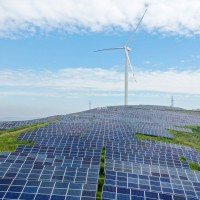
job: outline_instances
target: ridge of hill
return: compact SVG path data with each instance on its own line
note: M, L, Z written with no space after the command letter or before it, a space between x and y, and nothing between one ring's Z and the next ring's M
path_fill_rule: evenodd
M125 199L129 200L136 199L149 199L195 200L200 198L200 155L198 149L200 130L200 115L180 108L176 108L160 106L152 106L141 105L137 106L119 106L103 107L89 110L82 112L48 118L40 120L33 120L40 125L29 130L21 129L21 125L25 126L29 125L26 121L0 124L2 131L7 131L7 137L17 129L16 141L19 143L12 152L4 152L0 153L0 199L73 199L90 200L99 199L108 200Z

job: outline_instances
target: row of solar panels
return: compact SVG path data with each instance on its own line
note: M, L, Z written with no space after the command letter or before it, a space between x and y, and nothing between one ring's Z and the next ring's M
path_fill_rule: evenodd
M41 200L50 200L48 199L55 200L80 200L80 198L83 200L95 200L96 189L96 185L92 184L72 183L59 182L43 181L34 180L20 179L10 179L6 178L8 179L0 179L0 187L1 189L0 194L0 198L3 199L23 199L30 200L28 199Z
M153 191L159 193L168 193L186 197L189 198L193 198L191 197L198 199L200 198L200 183L198 182L192 182L187 180L183 180L171 179L167 177L157 177L153 176L141 175L123 172L119 172L106 170L106 175L105 184L108 185L119 187L123 187L131 189L132 188L140 190Z
M35 141L36 145L44 145L49 146L42 149L37 148L39 147L35 147L32 149L25 149L26 151L31 152L39 153L44 153L48 151L52 153L61 154L66 156L71 154L75 156L82 155L92 155L92 148L100 148L102 145L107 147L107 154L109 153L108 157L114 157L118 160L123 159L124 162L126 158L128 162L129 161L140 160L144 158L146 160L154 160L167 161L171 162L176 160L176 163L180 163L179 158L180 156L184 156L190 161L199 163L200 159L199 153L195 152L193 149L184 147L179 145L167 145L166 143L162 143L145 141L140 142L134 141L128 145L126 142L123 146L123 140L120 141L120 148L116 142L112 143L108 141L105 141L98 143L98 138L95 138L95 143L86 143L91 140L84 141L85 139L78 137L46 137L46 142L44 137L42 137L36 133L35 134L34 138L26 137L29 133L18 138L25 140L31 140ZM72 151L77 145L79 148ZM51 145L51 150L49 147ZM82 151L79 150L82 148ZM82 137L86 135L84 135L84 133Z
M173 194L167 194L150 191L134 189L125 188L123 187L119 187L108 185L104 185L103 189L102 200L198 200L198 198L191 197L187 198L186 197Z
M168 161L172 160L175 161L180 162L179 157L181 156L185 156L188 160L193 162L198 163L200 162L200 157L199 153L196 152L183 149L179 149L179 151L175 148L164 148L164 150L162 150L162 146L161 145L157 147L156 146L156 150L153 148L149 148L150 151L148 151L148 148L143 149L143 146L138 146L138 148L134 148L137 146L127 147L112 146L112 143L110 143L105 145L107 150L106 153L106 158L113 157L113 156L117 158L128 159L135 158L137 159L142 158L150 160L155 160L154 158L158 159L161 161ZM70 141L70 145L68 147L67 144L63 147L36 146L32 147L27 147L22 145L17 148L16 152L33 153L49 153L57 155L63 155L67 156L71 155L76 156L80 156L78 155L84 156L88 155L93 156L100 156L101 148L101 146L86 146L79 143L78 144L74 144L74 143ZM157 148L161 146L161 149Z
M117 120L122 123L127 122L129 123L129 127L136 132L152 135L162 136L167 137L171 137L171 134L166 131L166 127L167 128L178 130L182 130L191 132L192 130L181 127L176 126L184 126L188 124L200 124L200 116L194 114L179 112L167 112L168 108L162 109L163 107L155 106L157 107L147 106L129 106L127 107L108 107L106 113L103 111L95 109L81 113L77 115L61 116L57 116L35 120L11 122L0 122L0 129L10 128L27 124L32 123L45 121L56 117L62 119L58 125L57 123L57 127L66 129L70 122L71 123L82 124L82 126L89 124L92 120L94 126L96 121L96 127L100 123L108 124ZM69 127L67 132L74 132L73 127ZM94 128L90 127L90 131L95 132ZM151 109L156 107L161 109ZM109 131L111 128L109 125L108 127Z
M118 200L125 199L172 199L176 200L181 199L200 199L200 192L199 173L191 171L187 162L180 161L179 156L183 155L193 161L199 161L199 154L192 148L183 146L151 141L138 141L134 135L134 131L130 124L135 122L131 118L132 116L137 117L136 114L143 112L139 117L144 121L148 121L149 116L154 116L149 121L156 121L155 117L157 113L164 116L164 111L140 110L136 111L129 107L114 107L103 110L91 110L86 112L65 116L57 122L52 123L45 127L19 135L19 140L35 141L35 145L30 147L22 145L18 147L16 151L12 153L0 153L0 186L2 189L0 193L0 199L89 199L95 199L100 165L100 156L102 147L106 147L105 162L105 184L103 188L102 199L109 200L113 199ZM172 114L169 115L158 122L157 132L161 123ZM149 122L149 130L152 124ZM175 125L172 122L170 126ZM144 119L140 116L143 115Z
M43 118L31 120L21 121L0 121L0 130L3 129L8 129L21 126L27 125L29 124L40 123L55 119L61 119L65 116L59 115L55 115L57 116L54 116Z
M200 173L199 171L195 171L188 169L174 168L166 166L151 165L138 163L128 162L119 161L111 160L106 160L105 163L106 169L113 171L119 172L123 172L134 173L141 175L147 175L152 176L165 178L165 177L173 179L188 180L192 181L193 182L200 182Z

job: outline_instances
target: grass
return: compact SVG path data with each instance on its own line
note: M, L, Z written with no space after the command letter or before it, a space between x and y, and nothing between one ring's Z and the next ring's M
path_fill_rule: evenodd
M169 138L154 136L146 135L137 133L135 134L138 140L146 139L147 140L152 140L157 141L170 143L174 144L178 144L188 146L195 148L199 153L200 151L200 128L199 126L189 125L191 126L186 126L186 128L192 129L193 133L190 133L182 131L172 130L168 130L173 136L173 138ZM189 165L191 170L195 170L200 171L200 164L194 163L187 161L185 157L183 156L181 156L179 157L180 161L184 161L188 162Z
M195 133L199 133L200 135L200 126L188 125L190 126L187 126L185 127L190 129Z
M82 141L84 139L83 135L81 135L80 138Z
M195 170L200 171L200 164L196 163L193 163L189 161L187 161L185 157L183 156L181 156L179 157L180 161L184 161L188 162L188 163L189 165L191 170Z
M195 148L199 153L200 151L200 126L186 126L186 128L192 129L193 133L190 133L182 131L172 130L168 129L168 130L173 136L173 138L169 138L154 136L140 134L136 133L136 137L140 140L142 139L153 140L157 141L170 143L183 145L188 146Z
M136 136L138 140L146 139L147 140L152 140L156 141L165 142L177 144L173 139L169 138L160 137L156 136L147 135L138 133L135 133L135 137Z
M187 161L185 157L183 156L181 156L179 157L180 161Z
M200 111L194 110L178 110L168 109L165 111L178 112L186 113L193 114L200 114Z
M15 151L19 144L28 145L34 145L34 142L22 141L18 141L17 139L20 134L25 132L34 130L34 129L42 127L47 125L48 123L53 122L56 120L52 120L47 122L41 123L36 123L22 126L0 131L0 152L11 152Z
M101 200L103 186L105 181L105 151L106 151L105 147L103 147L101 152L100 165L99 176L98 181L98 185L96 195L96 199Z
M189 165L191 170L195 170L200 171L200 165L196 163L188 162Z
M7 133L11 133L25 129L34 127L36 124L29 124L21 126L8 129L4 130L6 129L2 130L0 130L0 135L7 134Z

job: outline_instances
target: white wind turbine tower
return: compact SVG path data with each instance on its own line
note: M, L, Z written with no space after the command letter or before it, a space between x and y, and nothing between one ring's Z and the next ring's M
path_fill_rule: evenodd
M132 50L128 47L132 41L136 32L138 29L147 11L147 8L144 13L140 19L133 33L127 42L123 47L117 47L113 48L101 49L93 52L96 52L110 50L119 50L123 49L125 52L125 84L124 101L124 105L128 105L128 65L131 68L133 75L134 80L136 81L134 74L134 72L129 56L129 51L130 51Z
M171 107L174 107L174 99L172 95L171 100Z

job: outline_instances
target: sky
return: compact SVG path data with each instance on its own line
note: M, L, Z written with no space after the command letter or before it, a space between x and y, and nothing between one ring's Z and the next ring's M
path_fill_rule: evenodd
M200 0L175 0L171 1L165 0L94 0L40 0L0 0L0 120L22 120L38 118L52 115L72 113L88 109L90 100L93 108L101 106L124 105L124 70L125 56L123 51L119 50L94 53L97 49L124 46L133 33L141 16L148 7L147 12L129 47L133 50L129 53L137 82L134 81L131 71L129 73L129 105L136 105L141 104L170 106L172 94L175 106L190 109L200 109Z

